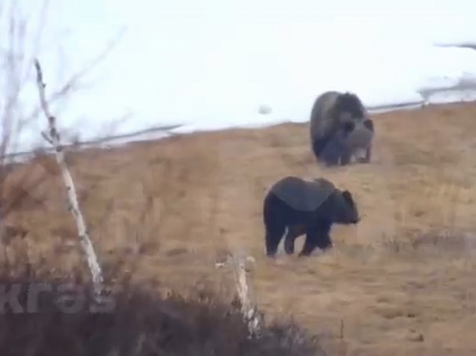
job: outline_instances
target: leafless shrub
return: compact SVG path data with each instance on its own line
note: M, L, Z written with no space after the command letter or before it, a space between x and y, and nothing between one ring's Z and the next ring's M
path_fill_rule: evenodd
M126 280L120 279L113 282L106 279L105 283L109 288L108 298L99 306L94 296L94 285L78 277L60 275L39 264L33 269L25 269L22 262L18 265L9 265L3 260L0 264L0 284L8 289L14 286L20 292L1 306L0 321L0 353L5 356L22 355L117 355L208 356L213 355L246 356L325 356L316 339L293 322L277 322L263 326L261 336L249 338L247 323L242 318L240 307L223 302L220 296L206 289L192 290L188 298L173 292L166 296L159 295L151 286L132 284ZM71 309L71 302L67 306L63 301L66 296L69 301L78 302L75 312L64 312L67 308ZM46 287L42 293L35 295L30 292L41 285Z

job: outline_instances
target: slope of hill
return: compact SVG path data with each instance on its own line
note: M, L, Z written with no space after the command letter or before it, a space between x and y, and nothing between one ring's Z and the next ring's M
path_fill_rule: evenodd
M473 153L476 146L476 103L462 103L423 108L413 111L397 111L374 115L377 134L372 164L330 169L317 166L309 148L307 124L287 124L261 129L237 129L172 137L153 142L142 142L107 150L93 149L71 154L69 158L93 241L106 271L111 261L123 261L122 273L132 273L134 278L153 282L164 288L185 289L198 281L219 288L230 287L229 272L214 265L231 250L241 249L257 259L249 272L257 302L270 316L291 315L319 334L328 350L339 352L345 347L348 355L384 356L403 355L444 355L473 356L476 352L476 291L475 286L476 214L476 160ZM333 231L335 246L333 251L303 259L279 255L276 261L265 259L261 214L262 198L270 184L287 173L306 177L323 176L352 191L359 203L364 218L358 227L336 227ZM72 270L78 263L74 223L65 208L64 189L57 175L35 188L31 201L23 204L9 219L8 223L29 230L25 239L12 239L9 249L13 253L15 245L28 244L29 260L45 259L58 268ZM56 173L52 158L38 158L18 170L9 181L9 187L26 171L32 180L47 171Z

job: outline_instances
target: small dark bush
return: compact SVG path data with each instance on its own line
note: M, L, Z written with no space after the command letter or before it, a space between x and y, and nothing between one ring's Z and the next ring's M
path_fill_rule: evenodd
M297 356L324 355L316 342L295 324L289 323L274 324L265 327L260 337L249 338L247 327L236 304L227 305L215 295L206 291L199 291L192 297L187 298L174 294L163 297L153 289L143 285L135 285L125 282L116 282L109 295L104 295L106 302L98 303L93 300L90 284L77 278L55 277L51 274L35 272L32 268L14 271L0 266L0 355L5 356L146 356L237 356L242 355ZM43 283L51 289L34 295L39 289L39 283ZM18 296L7 296L13 290L18 292ZM73 300L79 303L74 311Z

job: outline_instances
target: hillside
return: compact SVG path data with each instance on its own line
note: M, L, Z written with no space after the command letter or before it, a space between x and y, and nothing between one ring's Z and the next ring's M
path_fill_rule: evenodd
M123 261L122 273L132 272L135 279L156 282L159 286L184 290L198 281L219 288L230 288L230 273L225 269L217 269L214 264L223 258L229 249L240 249L257 259L249 272L258 304L271 316L290 315L320 335L326 348L340 353L345 347L348 355L385 356L442 355L473 356L476 352L476 264L475 259L476 233L476 158L476 103L430 107L413 111L398 111L374 115L377 134L372 164L331 169L318 167L310 151L307 124L285 124L263 129L238 129L173 137L154 142L142 142L106 151L90 150L74 154L69 158L93 241L106 271L110 261ZM288 173L305 177L322 176L353 192L364 217L359 227L336 227L333 231L335 249L325 255L316 254L306 259L288 258L281 251L276 261L265 259L261 210L262 198L270 184ZM54 176L34 189L32 199L23 203L9 219L9 225L25 228L28 232L24 239L13 238L8 249L13 256L16 245L28 244L29 260L46 259L50 264L69 271L77 264L75 226L67 210L63 186L58 176ZM40 158L15 172L9 182L8 188L27 171L30 182L48 171L55 174L54 162L48 158ZM13 194L10 188L3 194L7 200Z

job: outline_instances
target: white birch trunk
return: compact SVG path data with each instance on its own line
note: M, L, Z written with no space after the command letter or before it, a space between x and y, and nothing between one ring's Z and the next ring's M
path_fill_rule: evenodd
M102 273L97 257L90 239L84 219L79 206L74 182L66 164L62 144L61 146L60 136L56 128L56 119L50 112L45 93L42 71L39 61L35 60L35 66L37 73L37 83L41 107L48 121L48 133L43 133L44 138L53 145L55 152L55 157L61 172L62 177L67 190L69 209L75 220L78 232L81 247L87 261L90 270L95 291L97 294L101 293L103 280Z

